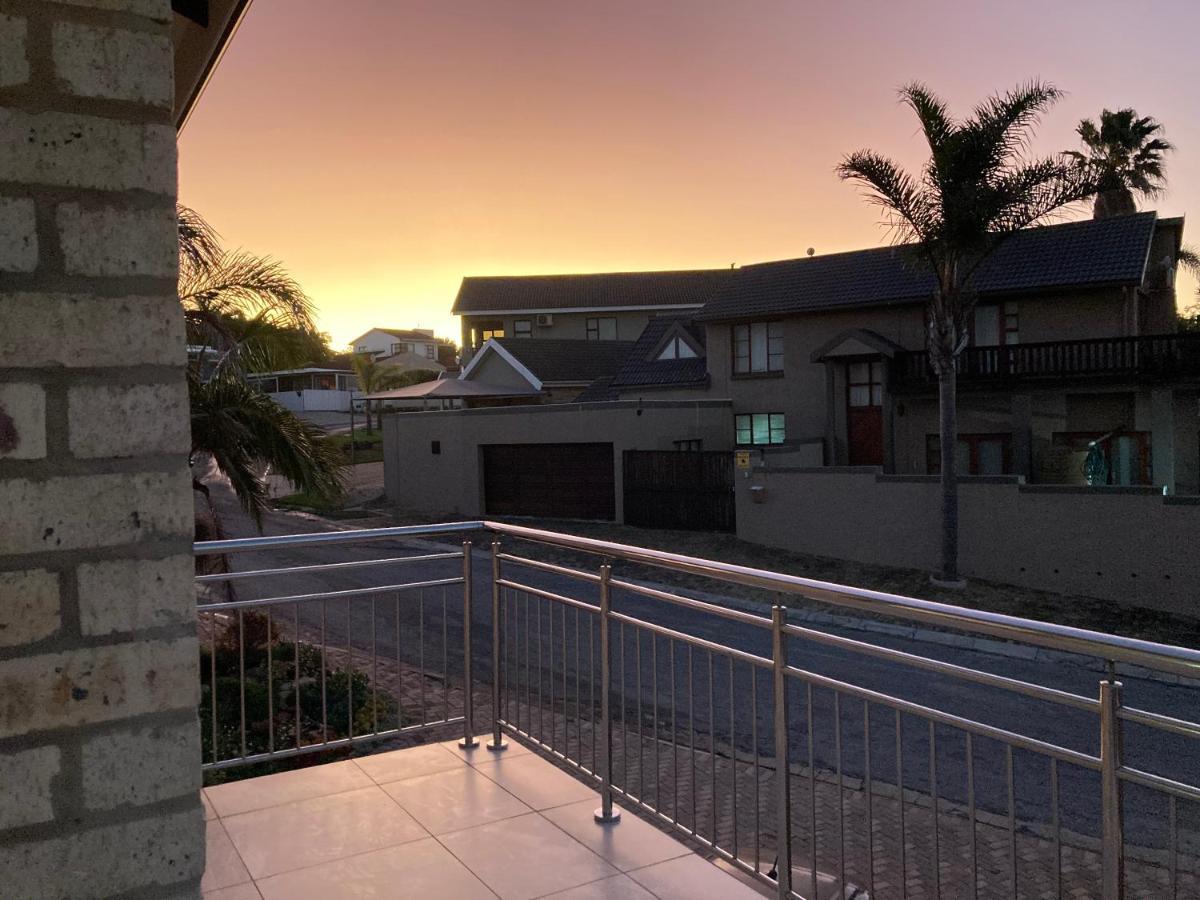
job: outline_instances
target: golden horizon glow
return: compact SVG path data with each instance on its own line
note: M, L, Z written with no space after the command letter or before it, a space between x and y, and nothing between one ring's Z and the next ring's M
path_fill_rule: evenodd
M180 140L180 197L220 230L227 244L281 260L319 306L319 324L340 347L371 327L428 327L457 340L459 327L449 311L462 276L710 268L876 246L889 241L878 214L832 172L842 153L869 146L915 168L923 157L914 117L894 101L897 85L920 78L960 110L1034 75L1070 92L1038 128L1039 153L1074 147L1076 121L1125 105L1161 120L1178 151L1168 158L1169 193L1155 205L1164 216L1200 208L1200 124L1193 92L1200 70L1192 46L1200 11L1182 0L1138 6L1154 43L1139 37L1127 2L1016 2L984 8L947 0L910 5L879 1L836 8L775 0L564 3L547 0L464 0L458 3L345 0L335 6L315 0L256 0ZM1195 301L1196 280L1183 274L1178 289L1182 307Z

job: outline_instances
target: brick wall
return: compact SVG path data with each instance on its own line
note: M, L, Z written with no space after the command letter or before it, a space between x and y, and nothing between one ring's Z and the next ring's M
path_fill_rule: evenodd
M0 0L0 895L17 897L196 898L204 862L202 813L199 804L198 675L189 547L192 525L183 325L175 295L175 149L169 0Z

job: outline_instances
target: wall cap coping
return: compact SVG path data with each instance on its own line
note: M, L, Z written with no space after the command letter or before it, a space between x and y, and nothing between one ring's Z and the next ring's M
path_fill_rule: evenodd
M732 407L732 399L705 399L701 400L630 400L535 404L525 404L503 407L487 407L472 409L415 411L410 413L394 413L396 417L414 415L437 417L542 414L593 411L601 412L628 409L727 409Z

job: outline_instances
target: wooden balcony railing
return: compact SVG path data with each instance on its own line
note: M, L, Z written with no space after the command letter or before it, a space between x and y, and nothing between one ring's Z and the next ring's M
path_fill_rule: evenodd
M1200 333L1172 334L1034 343L1005 346L968 347L959 357L957 366L960 383L1001 383L1005 382L1071 380L1082 378L1109 377L1153 381L1200 378ZM896 354L892 368L893 387L897 389L929 387L937 384L926 351L903 351Z

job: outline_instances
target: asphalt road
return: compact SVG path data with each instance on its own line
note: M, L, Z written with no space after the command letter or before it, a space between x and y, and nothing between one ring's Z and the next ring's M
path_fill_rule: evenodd
M1082 752L1098 754L1098 719L1092 714L917 670L905 665L807 641L791 641L791 664L815 673ZM626 627L613 633L614 672L624 671L628 716L637 717L634 698L640 696L643 722L651 721L653 672L657 671L659 721L666 729L673 701L680 724L687 720L689 672L696 728L728 743L731 727L739 749L748 750L755 715L761 753L771 755L770 674L762 671L756 684L757 708L751 702L751 665L736 663L731 684L727 657L715 658L711 685L706 651L687 652L681 643L675 647L675 691L672 697L669 641ZM442 635L447 636L452 672L460 666L462 610L459 586L444 589L428 589L419 604L412 593L381 592L376 602L375 650L382 656L416 661L418 608L423 619L426 661L440 665ZM563 630L561 605L536 598L508 598L505 603L526 645L516 647L516 671L526 664L530 679L561 677L564 665L572 688L577 664L585 681L598 666L585 620L576 646L574 610L568 610ZM238 599L308 594L454 577L462 573L461 559L275 576L236 583ZM870 635L870 642L1089 696L1097 695L1101 671L1094 662L1081 659L1078 665L1012 658L883 635ZM641 597L614 592L613 609L704 640L770 657L769 632L750 625ZM230 556L234 570L299 566L428 553L461 545L454 535L435 539L303 547ZM1191 784L1200 784L1200 742L1127 724L1124 749L1130 765ZM1018 749L1012 756L1017 820L1049 822L1050 768L1045 756ZM1095 773L1059 764L1062 826L1078 832L1098 833L1100 781ZM1194 721L1200 719L1200 689L1123 675L1125 704ZM1007 811L1007 763L1003 744L986 738L974 739L975 798L980 808L1003 814ZM490 557L483 548L474 551L473 640L477 677L490 681L491 625ZM1164 796L1131 787L1126 792L1126 839L1141 846L1165 845L1167 806ZM966 801L965 742L962 731L939 724L935 735L939 794L948 800ZM925 792L929 785L930 731L925 720L909 715L901 717L904 787ZM354 602L348 632L345 599L326 603L329 643L371 651L370 597ZM871 767L875 779L894 783L897 745L893 709L870 705ZM859 776L864 770L863 701L842 696L839 702L841 761L846 775ZM813 745L817 764L832 770L837 761L834 695L827 687L813 690ZM594 604L596 587L555 573L509 567L505 577ZM791 713L793 757L804 761L807 753L806 686L793 681ZM230 537L257 534L226 488L217 486L212 495ZM268 514L264 526L268 535L328 530L322 521L290 514ZM1180 813L1181 850L1200 850L1196 817ZM321 620L320 602L302 604L301 618L311 626ZM670 590L670 573L664 572L660 584ZM404 636L397 648L397 616ZM637 692L639 646L642 684ZM845 635L864 640L861 631Z

